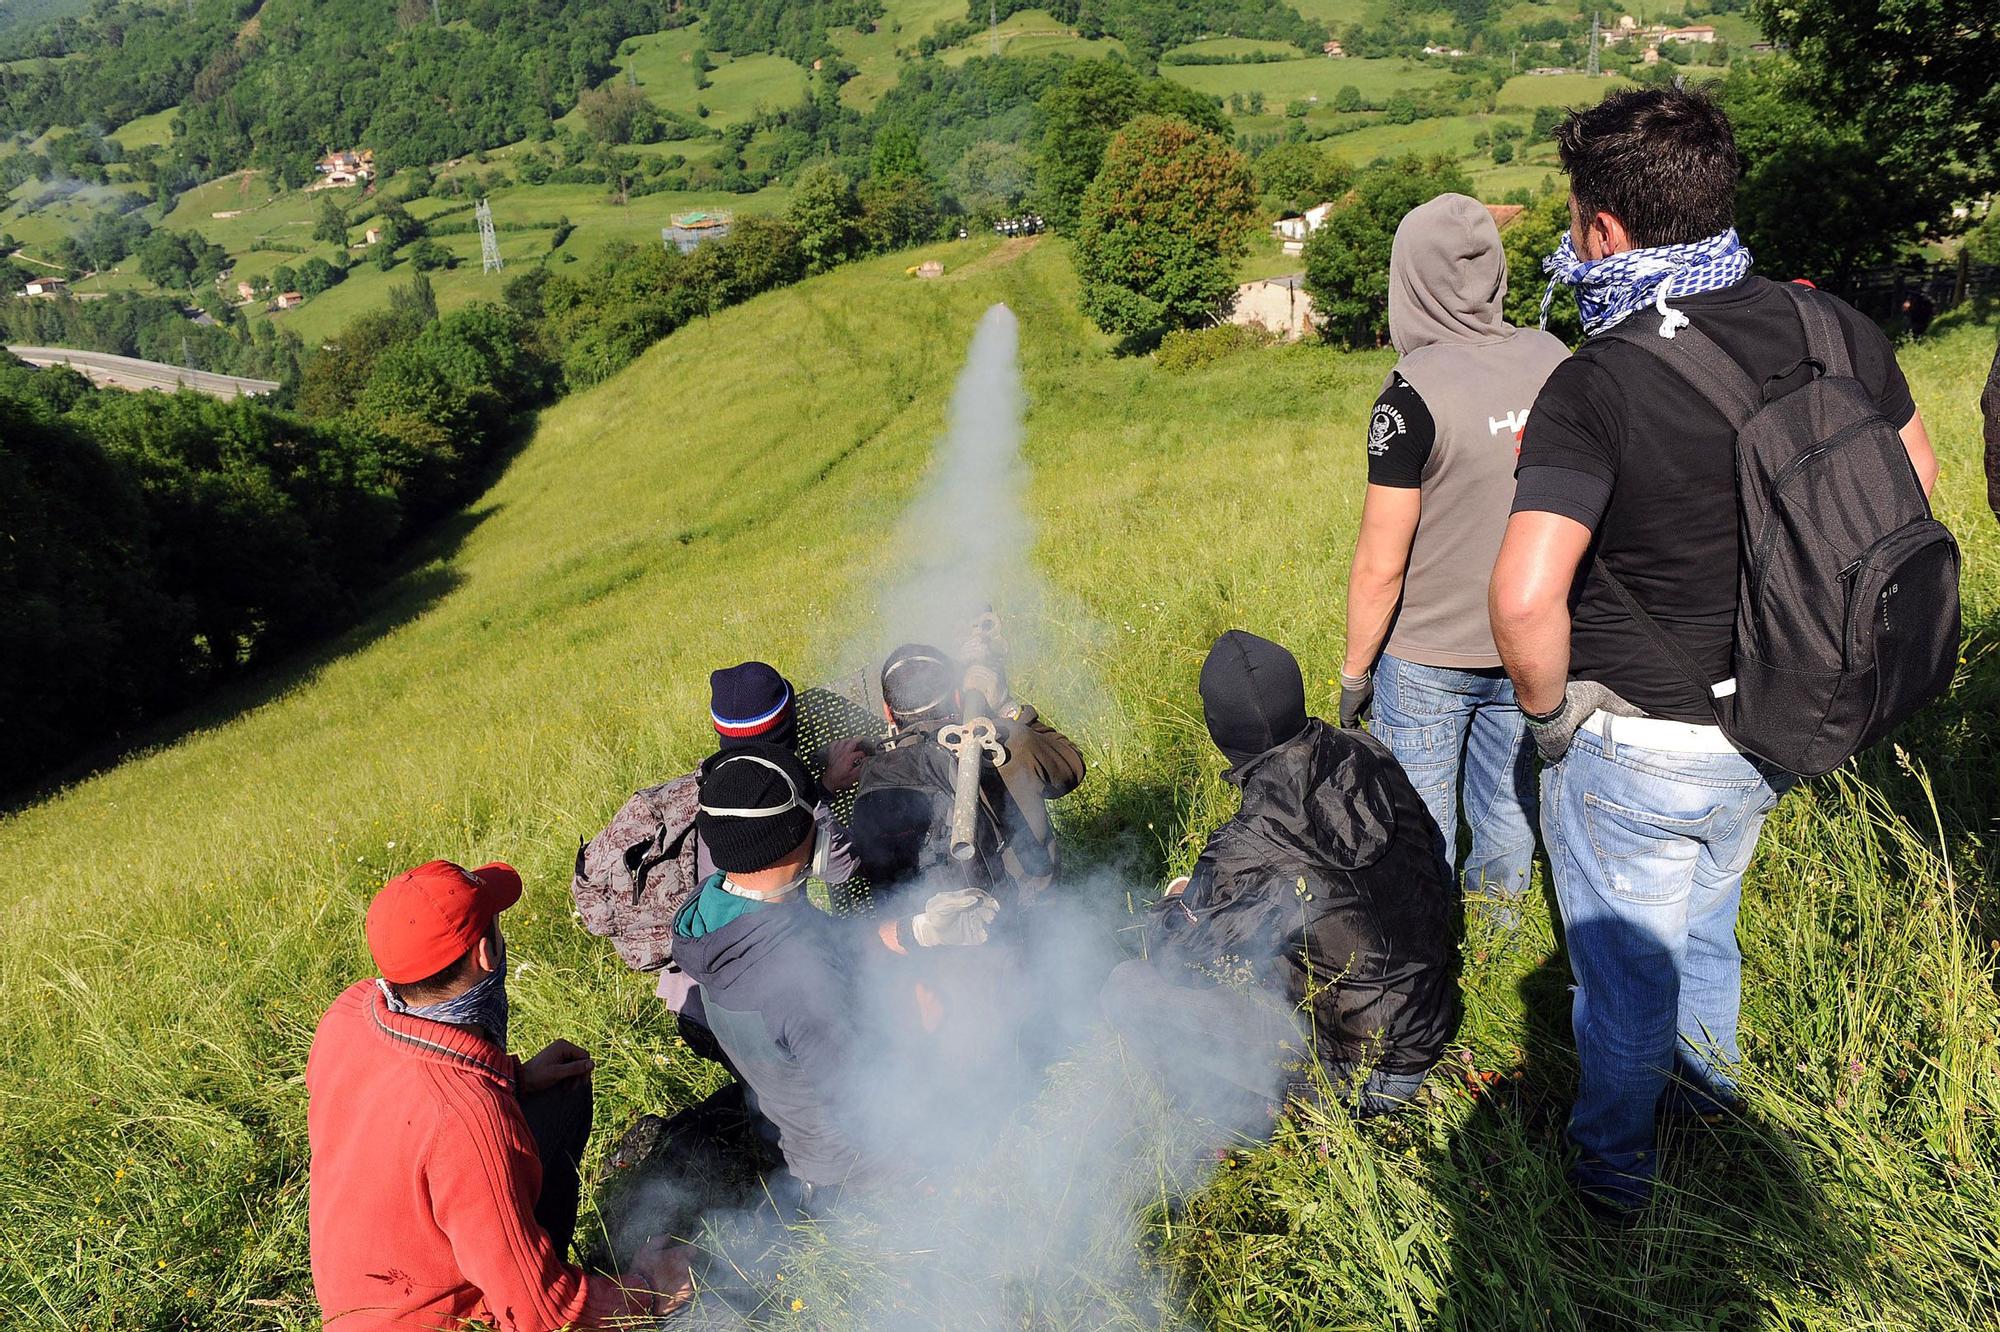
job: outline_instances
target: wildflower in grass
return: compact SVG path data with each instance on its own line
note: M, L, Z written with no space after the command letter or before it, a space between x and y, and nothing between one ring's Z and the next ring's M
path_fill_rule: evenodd
M796 1313L803 1311L805 1307L805 1302L799 1298L794 1298L791 1302L790 1306L792 1311Z

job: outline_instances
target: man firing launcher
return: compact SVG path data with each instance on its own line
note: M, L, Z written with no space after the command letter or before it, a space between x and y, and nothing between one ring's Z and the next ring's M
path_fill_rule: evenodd
M880 893L921 883L982 888L995 894L1005 910L1030 904L1053 884L1060 862L1047 803L1073 792L1086 773L1078 746L1040 719L1034 707L1009 696L989 618L957 659L927 644L906 644L888 655L881 674L881 689L891 733L881 752L863 761L851 829L863 872Z

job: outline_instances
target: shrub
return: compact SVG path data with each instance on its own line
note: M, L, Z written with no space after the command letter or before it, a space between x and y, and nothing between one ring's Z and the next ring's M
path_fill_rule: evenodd
M1164 336L1155 354L1155 360L1161 369L1171 373L1182 374L1205 368L1246 350L1268 344L1271 340L1269 335L1242 325L1226 323L1203 328L1173 330Z

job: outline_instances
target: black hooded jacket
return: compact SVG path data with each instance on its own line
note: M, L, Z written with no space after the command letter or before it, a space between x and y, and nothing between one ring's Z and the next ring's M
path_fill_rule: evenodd
M1436 1061L1458 1027L1456 893L1439 853L1439 830L1399 764L1381 743L1359 731L1339 730L1314 717L1296 737L1240 764L1226 776L1244 792L1240 812L1211 836L1183 893L1155 905L1147 934L1156 964L1229 970L1247 964L1260 984L1310 1008L1316 1048L1326 1062L1361 1061L1393 1073L1419 1073Z

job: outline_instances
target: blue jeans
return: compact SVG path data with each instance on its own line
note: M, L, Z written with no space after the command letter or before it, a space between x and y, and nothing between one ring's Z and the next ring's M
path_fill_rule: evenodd
M1374 705L1369 730L1393 751L1439 826L1446 865L1456 864L1460 803L1471 830L1471 847L1462 878L1465 892L1488 905L1499 922L1511 924L1517 915L1516 901L1527 891L1533 858L1537 807L1532 748L1511 682L1501 670L1471 671L1420 665L1384 653L1376 665Z
M1742 877L1766 817L1791 779L1738 753L1668 753L1617 742L1579 733L1569 753L1543 773L1543 827L1574 981L1572 1017L1580 1080L1568 1134L1580 1156L1571 1174L1579 1186L1616 1206L1644 1206L1656 1175L1655 1117L1672 1078L1675 1108L1706 1113L1734 1103L1741 959L1735 933Z

